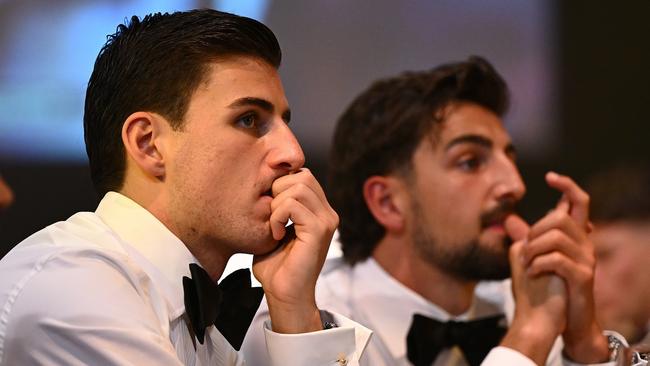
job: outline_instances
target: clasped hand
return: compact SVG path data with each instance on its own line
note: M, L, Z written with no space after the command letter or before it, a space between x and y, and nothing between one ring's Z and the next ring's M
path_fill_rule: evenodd
M322 329L320 315L315 302L315 285L325 259L333 233L338 225L338 216L329 204L321 187L309 169L303 168L297 172L277 178L272 185L272 195L270 225L273 238L282 244L272 253L254 258L253 273L263 286L274 331L282 333L301 333ZM284 237L288 230L285 226L290 218L293 223L295 234Z

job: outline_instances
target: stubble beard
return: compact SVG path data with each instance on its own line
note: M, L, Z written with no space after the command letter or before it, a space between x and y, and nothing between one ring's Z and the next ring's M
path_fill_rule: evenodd
M481 243L478 238L464 242L448 243L442 243L434 238L432 233L426 230L427 226L423 219L423 210L416 201L413 206L413 213L416 220L412 239L416 249L423 258L431 265L459 279L467 281L496 280L502 280L510 277L510 265L508 255L508 250L512 240L505 236L501 243Z

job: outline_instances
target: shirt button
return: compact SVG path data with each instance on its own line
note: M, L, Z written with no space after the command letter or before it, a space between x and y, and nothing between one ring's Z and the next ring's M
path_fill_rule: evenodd
M347 360L343 354L340 354L337 360L337 363L342 366L343 366L347 365L348 361Z

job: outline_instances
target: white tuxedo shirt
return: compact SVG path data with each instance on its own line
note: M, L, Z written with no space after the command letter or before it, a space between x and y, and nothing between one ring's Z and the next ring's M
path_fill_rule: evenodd
M184 308L182 276L190 276L188 265L196 261L184 244L150 213L125 196L110 191L103 199L95 212L77 213L65 221L56 223L34 234L11 250L0 262L0 366L34 364L57 365L246 365L241 354L234 350L214 326L207 328L204 343L194 345ZM263 331L266 345L252 352L268 355L273 365L336 365L338 360L349 360L351 364L358 359L368 340L370 332L356 323L337 316L343 327L310 333L285 335L272 332L268 324Z
M335 311L366 326L374 332L360 362L361 366L402 366L411 365L407 357L406 340L413 314L418 313L441 321L454 320L458 321L475 319L497 314L505 314L508 324L514 314L514 304L511 293L509 280L481 283L477 288L472 306L466 313L455 317L403 285L387 273L371 258L352 267L346 264L342 258L335 258L327 261L318 281L316 290L317 302L319 307ZM495 347L483 361L482 366L535 366L534 362L519 352L505 347ZM270 361L262 354L255 354L254 350L265 342L256 325L250 329L242 349L255 365L267 365ZM467 364L459 348L454 348L441 351L434 361L433 366L466 366ZM559 338L555 343L547 361L547 365L577 365L562 359L561 354L562 343ZM262 323L269 316L263 302L253 323ZM599 365L614 365L614 363L605 363Z

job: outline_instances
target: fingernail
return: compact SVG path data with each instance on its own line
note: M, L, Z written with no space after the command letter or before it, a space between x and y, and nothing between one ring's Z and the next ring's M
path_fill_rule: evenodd
M554 180L558 178L559 176L558 174L552 171L549 171L547 174L547 178L550 179Z

